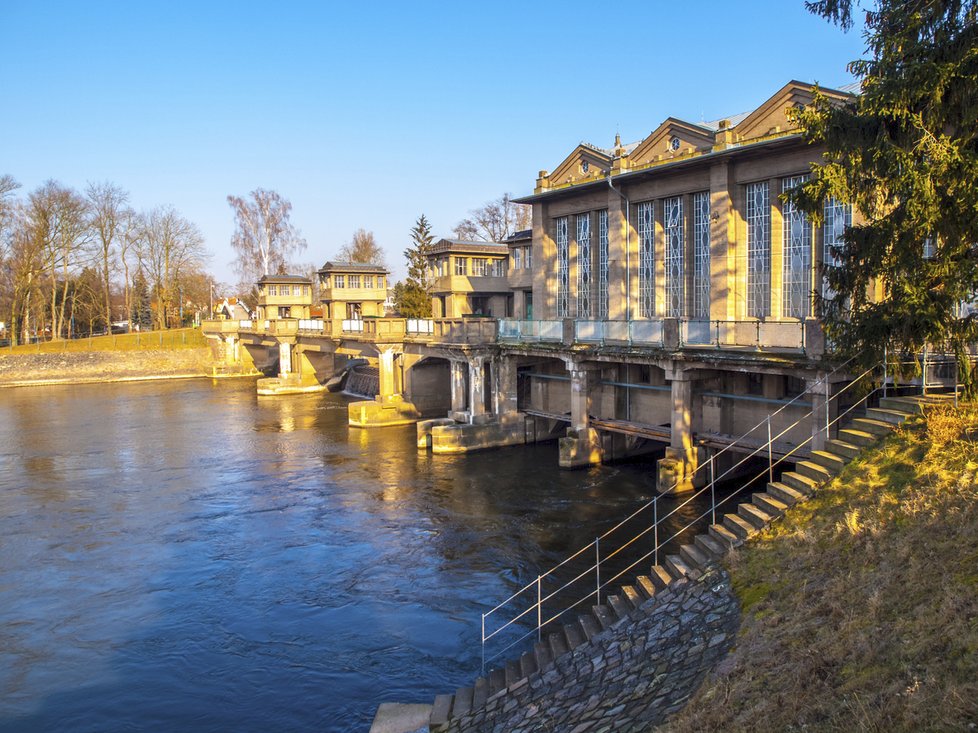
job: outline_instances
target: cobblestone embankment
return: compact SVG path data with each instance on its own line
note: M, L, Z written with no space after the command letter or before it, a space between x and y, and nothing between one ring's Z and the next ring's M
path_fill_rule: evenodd
M563 654L552 668L530 677L490 698L484 707L452 721L446 729L452 733L524 733L548 731L556 733L621 733L646 731L680 709L733 644L740 618L739 604L732 591L726 571L715 567L696 580L676 580L669 588L647 602L646 606L569 654Z
M0 353L0 387L142 380L210 376L215 363L209 349L202 347L171 350L125 351L46 354Z

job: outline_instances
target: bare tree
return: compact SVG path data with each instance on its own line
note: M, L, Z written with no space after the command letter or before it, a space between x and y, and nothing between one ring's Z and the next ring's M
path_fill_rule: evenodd
M141 244L145 236L146 228L144 217L128 207L121 212L118 240L119 244L119 259L123 267L124 285L123 291L125 311L126 331L131 333L132 327L132 321L133 305L131 268L139 265L139 255L142 248Z
M507 193L495 200L488 202L481 207L470 212L470 216L457 224L453 230L457 239L500 242L515 232L531 228L531 207L512 202L511 196Z
M86 190L86 196L90 209L90 220L98 249L99 259L99 277L104 308L103 315L108 328L112 321L110 283L114 250L128 199L128 194L116 185L106 182L101 183L89 183Z
M24 206L19 204L10 210L10 230L8 254L4 269L6 284L9 289L10 337L14 343L28 339L32 333L37 331L44 315L42 294L40 288L44 266L41 240L36 237Z
M42 250L49 280L50 316L52 337L60 337L65 331L65 315L72 270L84 254L84 248L90 241L87 202L76 191L57 182L50 180L29 195L27 212L31 235L36 241Z
M236 229L232 238L232 246L238 255L234 264L244 281L255 282L263 276L273 273L286 266L289 256L306 248L306 242L290 222L291 203L276 192L258 188L250 193L248 198L228 195L227 200L235 215Z
M338 254L340 260L352 263L385 265L384 252L377 243L373 233L362 228L358 228L354 233L350 242L343 246Z
M156 320L157 328L164 329L169 327L176 286L181 273L190 268L200 266L206 257L203 245L203 238L196 225L183 218L171 207L160 207L152 211L145 219L145 227L140 249L140 261L152 283L157 305Z

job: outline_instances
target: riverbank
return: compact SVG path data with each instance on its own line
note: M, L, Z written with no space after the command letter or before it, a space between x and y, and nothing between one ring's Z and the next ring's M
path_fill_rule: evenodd
M678 716L660 730L676 733L704 730L973 730L978 722L978 432L978 407L971 405L960 410L942 409L910 422L848 466L840 476L732 556L727 564L745 615L734 649Z
M213 375L216 364L208 347L130 351L105 351L50 353L0 353L0 388L66 384L94 383L208 377Z

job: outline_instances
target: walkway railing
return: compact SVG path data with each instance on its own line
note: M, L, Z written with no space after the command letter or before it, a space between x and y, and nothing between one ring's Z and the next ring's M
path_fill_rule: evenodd
M823 429L810 430L807 438L778 458L772 449L787 433L804 424L823 419L818 413L824 412L824 436L828 440L834 427L881 393L885 396L889 381L888 366L885 362L858 375L837 392L831 393L832 378L846 371L850 363L843 364L770 414L752 428L713 455L695 470L694 482L704 481L703 487L686 496L669 499L677 503L670 509L660 507L664 497L658 495L600 536L530 582L482 616L482 668L487 663L534 636L541 640L544 628L591 599L598 605L606 588L621 585L623 577L644 563L659 564L659 554L665 546L697 528L708 518L711 524L716 524L717 511L739 496L744 489L760 479L774 480L775 469L784 463L795 462L795 456L806 448ZM718 500L716 489L718 483L734 478L749 467L748 462L757 457L768 465L748 478L738 490ZM772 427L772 419L807 396L811 399L812 408L794 422L776 432ZM853 402L831 419L831 403L841 405L846 395ZM730 451L731 466L722 471L717 468L718 458ZM920 390L923 394L928 387L927 358L925 354ZM709 495L709 508L697 514L695 501ZM498 638L504 646L490 655L487 651L487 644ZM622 568L625 550L641 554ZM639 523L640 530L630 535L625 528ZM681 523L678 529L666 529L670 520ZM502 635L508 630L517 637L507 642ZM640 543L651 543L651 548L642 552ZM581 570L574 561L591 563ZM567 581L561 577L561 571L572 576Z

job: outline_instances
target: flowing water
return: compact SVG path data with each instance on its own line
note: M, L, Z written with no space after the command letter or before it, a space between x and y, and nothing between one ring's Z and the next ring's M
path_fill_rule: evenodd
M653 461L569 472L558 470L554 443L450 457L417 451L413 427L363 430L348 427L345 395L258 398L252 381L192 381L34 388L0 392L0 731L366 731L380 701L423 702L472 681L480 669L480 614L648 499L655 492Z

